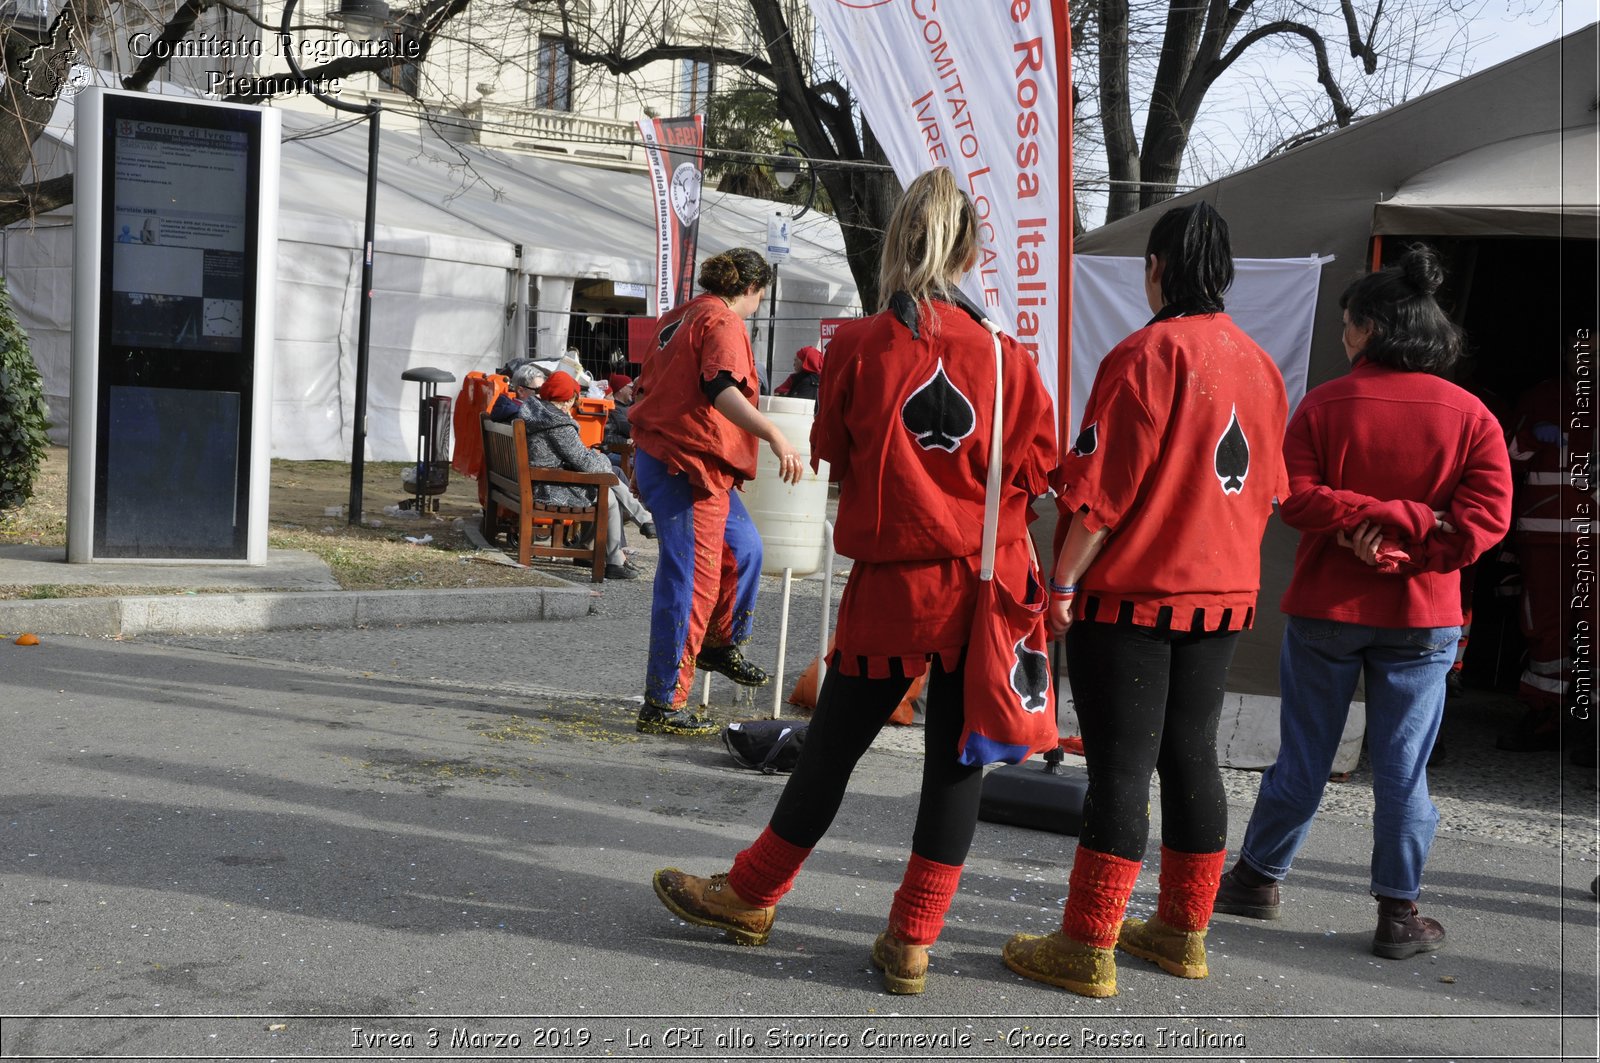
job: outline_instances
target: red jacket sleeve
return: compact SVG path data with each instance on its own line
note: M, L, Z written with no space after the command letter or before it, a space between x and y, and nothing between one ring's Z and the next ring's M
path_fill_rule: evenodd
M850 349L841 349L824 361L810 439L810 454L813 473L821 460L830 463L830 481L839 482L844 478L851 448L849 431L851 394L853 390L847 378L853 371L857 359Z
M1365 520L1385 527L1390 537L1416 542L1427 538L1435 524L1433 510L1424 503L1407 500L1383 500L1359 492L1333 488L1323 483L1323 461L1318 451L1310 417L1303 412L1292 420L1286 432L1283 455L1288 474L1288 498L1281 499L1280 514L1285 523L1299 531L1331 535L1352 530Z
M1059 458L1056 441L1054 407L1036 366L1025 350L1011 337L1002 335L1003 361L1008 428L1004 453L1016 470L1012 483L1036 498L1045 493Z
M1452 494L1447 510L1447 520L1455 528L1454 532L1436 531L1427 539L1420 566L1427 571L1442 572L1453 571L1470 564L1503 538L1510 527L1513 484L1507 447L1490 422L1482 422L1473 438L1461 479Z
M1092 438L1095 444L1084 453L1076 447L1064 456L1059 474L1058 506L1065 517L1082 510L1085 530L1114 529L1137 500L1160 451L1161 427L1136 393L1133 383L1120 376L1112 380L1098 379L1083 416L1084 427L1079 439Z

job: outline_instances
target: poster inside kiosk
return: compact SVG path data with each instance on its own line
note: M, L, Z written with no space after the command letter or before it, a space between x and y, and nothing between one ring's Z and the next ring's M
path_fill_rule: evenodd
M271 110L96 89L78 105L72 436L69 469L68 559L265 563L265 548L280 118Z

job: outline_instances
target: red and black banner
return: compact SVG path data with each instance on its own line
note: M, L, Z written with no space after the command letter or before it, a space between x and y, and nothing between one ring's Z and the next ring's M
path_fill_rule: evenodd
M657 241L652 313L658 316L692 298L703 166L704 120L702 115L680 118L640 120L638 124L644 142L654 197Z

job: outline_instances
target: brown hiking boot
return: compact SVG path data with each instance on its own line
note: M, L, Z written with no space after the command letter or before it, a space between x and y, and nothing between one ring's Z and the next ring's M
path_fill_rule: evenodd
M1175 929L1164 922L1158 916L1147 921L1134 918L1125 919L1120 928L1117 947L1134 956L1157 963L1164 970L1176 976L1187 978L1205 978L1209 973L1204 942L1206 930L1186 932Z
M1280 919L1280 885L1274 881L1258 886L1247 885L1240 878L1238 865L1222 875L1213 911L1256 919L1272 921Z
M665 906L677 916L691 923L722 929L735 944L759 947L767 942L775 917L775 907L756 908L742 900L728 884L726 872L706 878L689 875L673 867L657 871L652 879L655 892Z
M1047 935L1015 934L1003 948L1004 963L1014 972L1030 979L1058 986L1080 995L1097 998L1114 996L1117 991L1114 949L1096 947L1076 941L1058 931Z
M1378 956L1391 959L1404 959L1419 953L1435 951L1443 946L1446 937L1444 928L1437 920L1419 915L1416 903L1410 900L1378 896L1379 919L1372 945L1372 952Z
M889 993L909 995L924 992L929 961L929 946L911 944L902 940L890 929L879 934L874 943L871 956L872 964L883 972L883 986Z

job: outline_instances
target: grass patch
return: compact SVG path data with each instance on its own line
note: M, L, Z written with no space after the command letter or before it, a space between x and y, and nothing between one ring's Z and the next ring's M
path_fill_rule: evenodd
M341 461L271 461L268 547L309 551L327 563L340 587L349 590L547 587L566 587L572 584L547 572L504 564L504 553L479 551L465 531L480 520L476 482L453 475L437 511L419 516L394 510L402 497L401 474L410 462L366 462L363 523L351 526L344 513L349 493L350 467ZM33 497L22 507L0 513L0 543L64 547L66 543L68 449L54 446L46 455ZM0 586L0 598L53 598L186 593L183 588L153 587L132 588L89 584L81 585Z

